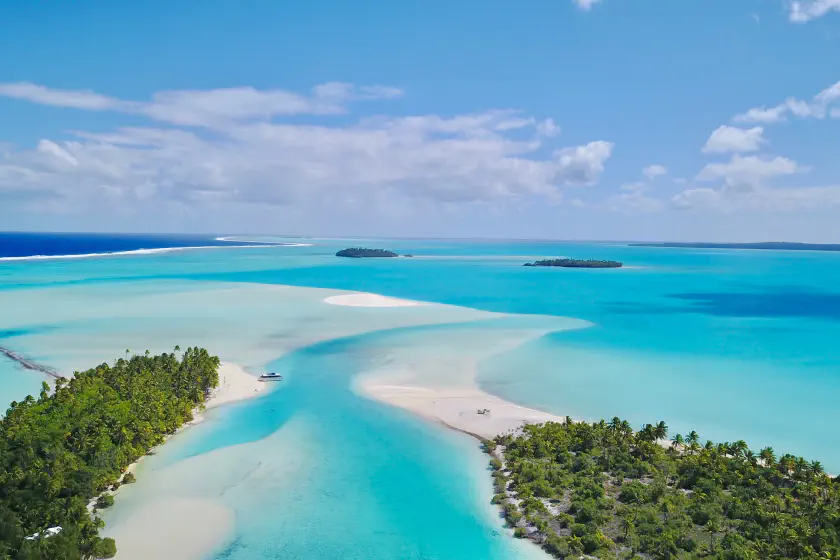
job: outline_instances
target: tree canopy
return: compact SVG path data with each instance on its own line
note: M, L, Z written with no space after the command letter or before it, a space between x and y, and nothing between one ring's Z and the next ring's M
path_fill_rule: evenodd
M516 536L533 538L557 558L577 558L588 555L604 559L628 558L749 560L802 559L814 560L840 557L840 484L825 473L821 464L790 455L779 456L769 447L755 453L742 441L701 445L697 432L674 436L668 444L666 423L648 424L635 433L627 422L615 417L610 422L584 423L567 422L525 426L518 435L504 435L486 444L492 454L496 493L493 501L503 506L508 521L516 530Z
M374 249L358 247L356 248L349 248L341 250L336 253L336 256L340 257L359 258L369 258L398 257L398 253L383 249Z
M538 267L551 267L574 268L621 268L624 264L618 261L586 259L587 260L578 259L562 258L560 259L553 259L539 260L532 263L527 263L523 266Z
M104 523L88 511L88 503L103 491L114 487L125 469L193 417L193 410L203 405L211 390L218 385L218 358L199 348L188 348L180 359L174 353L118 359L113 366L103 364L67 379L58 379L53 392L45 382L38 398L30 396L20 402L13 402L0 423L0 560L23 559L88 559L113 557L116 552L115 541L97 535ZM61 532L51 535L45 530L61 526Z

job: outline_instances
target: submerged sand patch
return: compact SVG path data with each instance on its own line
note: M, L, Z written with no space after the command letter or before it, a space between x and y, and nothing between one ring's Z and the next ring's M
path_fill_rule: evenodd
M206 557L224 543L233 531L235 516L233 511L213 501L181 497L174 497L155 500L139 506L125 521L114 528L110 534L117 541L118 551L116 558L120 560L140 560L172 558L185 559L197 559Z

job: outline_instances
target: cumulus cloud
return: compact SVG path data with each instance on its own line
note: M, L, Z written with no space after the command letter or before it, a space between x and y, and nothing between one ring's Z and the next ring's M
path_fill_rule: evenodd
M563 181L569 184L588 185L594 184L604 169L604 164L611 156L614 144L609 142L601 141L596 141L572 148L564 148L554 153L557 164L560 168Z
M702 150L705 153L715 153L748 152L759 150L766 141L763 136L764 129L761 127L755 127L747 129L732 127L724 125L716 129L710 136Z
M840 0L794 0L789 5L789 17L792 22L801 23L806 23L810 21L824 16L831 12L840 12Z
M668 171L666 167L661 165L655 164L647 166L642 169L642 174L649 180L654 180L658 177L662 176L667 175Z
M809 169L790 159L779 156L741 156L735 153L729 162L707 164L696 177L698 181L720 181L719 187L689 187L671 198L671 205L677 209L726 211L737 210L762 210L781 211L811 209L840 204L840 187L773 187L769 185L775 178L808 172Z
M736 154L728 162L707 164L698 174L697 179L703 181L723 180L724 184L730 187L756 187L776 177L806 172L807 168L790 159L779 156L774 157L754 156L748 156L744 157Z
M134 200L154 200L184 204L226 204L231 202L288 205L302 203L322 205L366 204L386 207L393 201L421 200L436 203L487 203L535 196L557 201L566 187L595 184L612 152L613 143L601 141L551 150L543 141L559 130L552 120L541 120L504 110L450 116L428 115L368 118L341 124L291 124L276 121L280 116L295 114L329 114L340 109L350 99L391 98L402 94L397 89L380 86L370 89L335 83L316 87L308 96L283 91L242 88L158 93L142 106L84 91L87 101L38 86L23 90L31 101L92 110L112 110L142 115L174 126L167 128L152 126L124 127L104 132L75 131L70 141L43 140L33 149L7 150L0 162L0 190L48 193L66 209L74 204L104 203L129 204Z
M759 123L770 124L784 121L790 115L801 118L813 118L822 119L828 116L835 116L836 109L831 109L829 106L840 100L840 81L816 94L809 102L791 97L776 106L752 108L745 112L735 116L732 121L743 123Z

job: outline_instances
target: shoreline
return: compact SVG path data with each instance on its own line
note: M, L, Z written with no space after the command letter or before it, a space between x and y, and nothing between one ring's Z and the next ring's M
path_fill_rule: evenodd
M409 411L424 419L471 436L483 442L505 433L514 432L527 423L563 422L565 417L515 404L477 388L433 388L404 385L379 384L372 380L363 380L357 384L363 394L376 401Z
M126 474L134 474L142 461L153 453L155 449L165 444L173 437L187 429L204 421L206 411L227 404L249 399L258 396L267 388L267 384L259 381L257 377L250 374L236 364L228 362L221 362L218 369L219 377L219 384L213 391L205 402L203 409L198 408L193 411L193 419L185 423L174 432L166 436L160 444L126 467L119 479L120 485L115 489L106 490L94 497L88 502L87 509L92 515L101 512L94 506L100 496L109 495L117 497L124 485L122 482ZM152 531L141 531L147 534L152 534Z

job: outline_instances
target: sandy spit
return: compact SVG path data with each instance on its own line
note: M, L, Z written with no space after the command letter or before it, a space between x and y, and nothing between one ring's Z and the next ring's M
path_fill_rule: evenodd
M327 297L323 301L325 303L333 305L355 307L404 307L428 305L422 302L400 299L376 294L364 293L351 293Z

